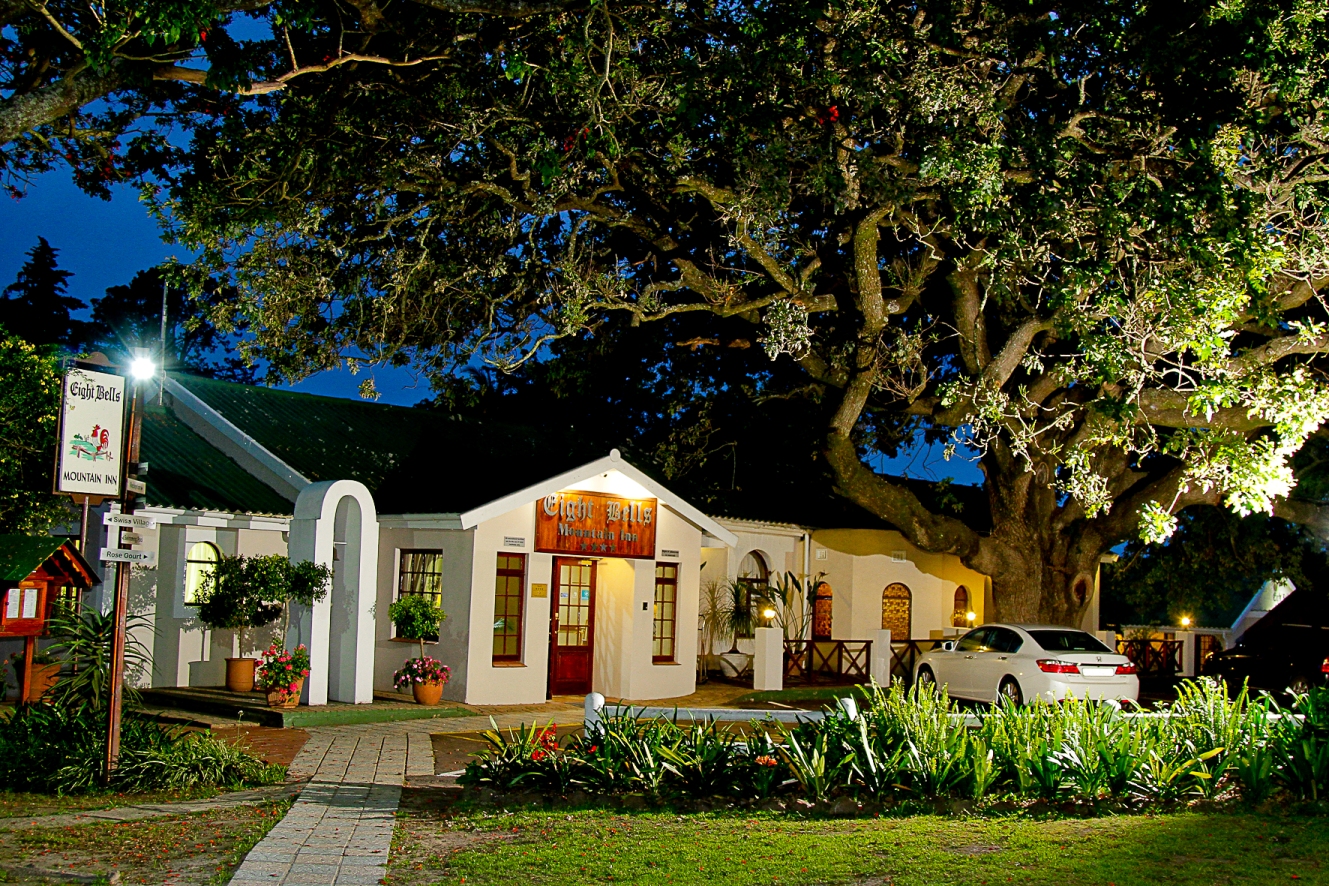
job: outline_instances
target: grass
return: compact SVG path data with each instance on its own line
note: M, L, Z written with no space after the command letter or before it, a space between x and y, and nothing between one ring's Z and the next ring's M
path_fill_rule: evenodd
M598 811L445 814L417 808L401 813L387 883L409 886L420 884L465 884L469 886L532 886L599 883L683 886L723 883L728 886L840 884L863 886L1003 886L1226 886L1230 884L1329 884L1329 831L1323 819L1247 814L1176 814L1083 819L1035 820L1017 816L990 819L923 816L896 819L834 820L791 816L717 814L681 816L662 813L623 814Z
M199 787L190 789L136 793L98 793L70 796L57 796L52 794L0 791L0 818L38 816L69 813L75 813L134 805L164 803L206 799L225 793L224 789L213 787Z
M842 697L857 696L860 700L865 697L862 687L855 685L842 686L758 691L737 697L731 703L736 705L770 703L819 702L832 703L837 699Z
M158 884L170 877L193 883L225 884L246 853L284 816L292 801L284 800L163 819L53 827L33 827L4 833L0 843L0 882L24 882L45 871L57 882L61 871L85 877L96 876L108 877L118 870L124 883Z

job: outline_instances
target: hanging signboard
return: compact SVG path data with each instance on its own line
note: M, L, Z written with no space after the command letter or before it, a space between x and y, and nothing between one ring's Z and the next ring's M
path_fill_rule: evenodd
M658 511L657 499L633 499L592 492L563 492L549 495L537 503L536 543L535 550L539 552L560 553L643 559L655 559L655 533Z
M55 487L57 493L120 498L123 472L125 416L125 377L71 368L65 376L61 402L59 447Z

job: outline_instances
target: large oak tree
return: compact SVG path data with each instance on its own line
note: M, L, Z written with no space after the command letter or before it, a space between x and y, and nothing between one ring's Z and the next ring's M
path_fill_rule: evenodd
M380 55L449 55L435 65L326 73L315 90L295 82L195 131L190 162L160 199L177 235L204 252L199 273L230 273L243 297L228 308L252 324L251 352L288 377L352 360L411 362L439 375L478 352L502 367L533 358L554 338L585 334L616 313L645 324L685 314L717 319L716 347L739 317L773 359L795 360L805 373L800 392L830 404L823 453L842 495L890 521L923 550L950 552L991 577L998 619L1074 622L1082 616L1101 555L1126 538L1166 539L1183 507L1222 503L1237 511L1317 512L1283 500L1295 482L1287 461L1329 413L1322 358L1329 344L1322 290L1329 278L1325 202L1329 183L1325 8L1307 0L1004 2L997 0L618 4L601 0L586 9L527 19L457 18L456 28L379 33ZM911 489L871 470L866 460L878 447L928 433L980 458L994 527L988 532L927 506Z

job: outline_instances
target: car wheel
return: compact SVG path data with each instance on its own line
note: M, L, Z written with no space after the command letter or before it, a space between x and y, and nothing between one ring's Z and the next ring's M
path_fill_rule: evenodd
M1296 675L1290 681L1288 685L1288 692L1295 695L1300 695L1309 694L1311 687L1311 681L1306 675Z
M936 681L935 676L929 667L924 666L918 670L916 681L916 688L920 690L929 690L936 686Z
M1011 677L1007 677L1002 680L998 690L998 703L1006 701L1015 706L1022 706L1023 702L1023 696L1022 691L1017 681Z

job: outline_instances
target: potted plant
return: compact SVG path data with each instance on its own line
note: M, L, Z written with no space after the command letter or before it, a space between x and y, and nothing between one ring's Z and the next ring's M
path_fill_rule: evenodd
M436 639L441 625L447 616L430 598L422 595L404 595L390 606L388 614L399 638L418 641L420 654L418 658L410 659L394 675L394 682L399 691L410 685L417 704L437 704L450 672L449 668L431 657L425 656L424 645L425 639Z
M439 703L443 688L450 678L450 668L434 658L422 655L418 658L408 659L393 676L395 687L402 692L409 685L416 702L423 705L434 705Z
M252 692L257 659L246 657L245 629L268 626L284 615L283 640L289 623L289 605L295 601L309 606L326 596L331 580L331 570L327 566L306 561L294 563L282 555L222 557L201 588L198 616L200 621L212 628L236 630L238 637L238 658L227 657L227 688L236 692Z
M267 602L265 589L254 583L259 576L248 558L223 556L205 581L200 593L198 618L211 629L236 630L238 641L238 657L227 657L226 688L234 692L251 692L254 687L254 676L257 660L246 656L245 630L249 628L258 628L271 624L282 614L283 607L277 603Z
M302 644L292 651L286 652L282 644L274 643L262 654L262 660L256 670L256 684L259 690L266 692L269 706L275 708L292 708L298 705L304 680L309 674L310 659L307 648Z

